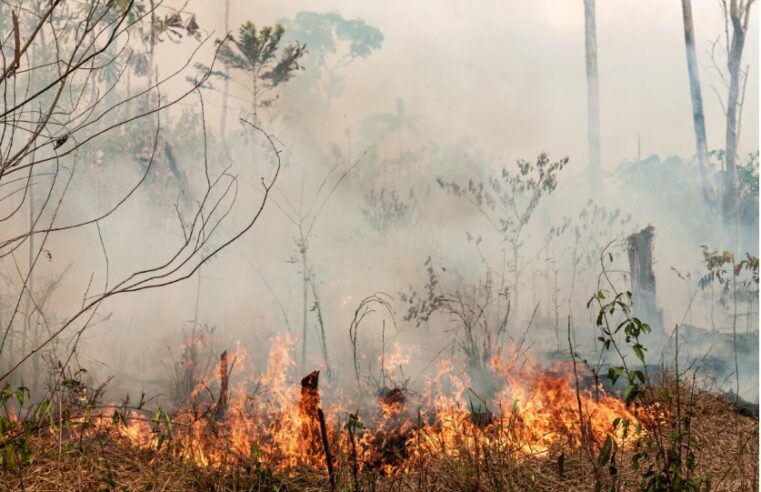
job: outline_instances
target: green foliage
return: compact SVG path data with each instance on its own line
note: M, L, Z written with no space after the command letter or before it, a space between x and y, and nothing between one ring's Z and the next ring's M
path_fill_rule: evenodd
M621 379L627 383L621 397L625 404L638 410L641 414L648 414L646 421L648 425L647 433L643 435L641 424L637 424L634 431L637 438L634 443L635 448L630 463L633 470L639 472L642 480L642 490L650 492L671 491L690 492L711 489L711 478L693 477L696 461L692 450L689 436L690 418L683 416L679 392L667 400L675 404L675 408L668 408L665 413L660 407L648 408L649 403L653 401L654 389L647 375L646 355L647 351L640 338L652 331L650 325L631 315L631 292L617 292L609 280L603 261L603 278L607 279L611 290L600 289L588 300L587 307L596 304L595 325L601 335L599 339L603 345L603 353L612 350L620 360L620 364L609 366L606 376L613 386ZM607 466L610 477L615 482L618 473L615 456L619 450L614 439L608 434L597 455L597 467ZM612 423L613 430L622 430L624 438L630 434L631 420L619 416ZM628 365L625 347L629 348L641 365L641 369ZM678 389L680 384L678 372L675 383ZM607 258L612 262L612 255ZM620 345L622 336L624 344Z
M299 58L305 53L305 45L297 43L290 44L281 48L280 43L285 30L281 24L274 27L266 26L257 31L254 23L247 21L239 29L237 38L232 36L229 43L218 40L217 44L221 44L219 54L220 60L231 68L248 72L253 76L269 82L271 88L288 80L294 72L300 69Z
M734 358L735 368L735 393L737 398L740 392L740 374L738 356L737 323L738 315L738 301L745 301L750 307L757 301L759 293L759 258L746 253L746 258L738 262L734 254L729 251L719 253L709 250L706 245L702 246L705 265L707 273L697 282L701 290L714 283L718 283L720 287L720 304L731 311Z
M417 327L429 320L433 313L442 308L449 299L438 287L439 279L434 269L431 257L428 257L423 265L426 267L427 281L423 290L423 295L420 294L410 286L407 292L400 292L399 297L401 302L407 304L407 310L403 318L406 321L415 321Z
M266 26L258 29L252 21L245 21L238 30L237 36L233 35L215 42L219 47L219 60L230 69L239 72L249 79L246 83L240 82L249 89L252 100L253 116L254 118L259 107L269 107L277 97L270 94L273 89L290 80L295 73L302 69L300 61L306 52L306 45L296 42L283 45L282 39L286 29L282 25ZM216 70L211 72L213 78L227 78L229 74ZM196 69L203 73L209 70L204 64L195 64ZM212 84L206 83L205 88L213 88Z
M701 289L705 289L715 282L721 287L720 305L727 307L730 299L744 298L750 302L754 301L758 296L759 286L759 258L746 252L746 258L737 262L734 254L729 251L718 252L711 250L703 244L702 248L706 273L698 280L698 285Z
M32 463L34 458L31 448L31 441L34 421L30 419L21 421L8 412L9 407L15 406L17 410L16 415L20 414L23 407L30 399L30 390L24 386L13 387L6 383L0 392L0 408L4 409L4 413L0 413L0 467L7 469L12 472L18 472L19 466ZM50 416L50 402L44 401L32 412L32 416Z
M149 5L142 1L136 1L130 6L130 0L119 0L115 2L108 2L107 7L112 6L114 14L125 15L129 24L133 27L132 31L137 34L134 39L130 56L127 61L135 76L148 76L151 72L151 58L154 50L155 44L167 41L178 43L186 38L200 40L201 32L195 14L187 14L181 11L171 10L162 16L156 10L151 14ZM103 80L109 83L116 80L124 65L121 60L115 59L106 64L102 74ZM81 3L80 19L84 17L90 7L87 3Z
M747 154L744 161L738 159L736 164L738 183L737 191L738 197L739 216L741 223L751 228L758 228L759 220L759 151L755 151ZM720 169L724 169L726 165L726 151L722 149L710 151L709 154L716 168Z
M305 72L284 87L283 94L288 104L284 105L283 117L290 127L300 129L303 141L312 143L318 147L323 144L313 130L316 125L321 125L324 117L330 110L332 101L343 93L346 86L344 74L348 66L358 60L366 58L382 47L383 36L380 30L360 19L346 19L337 13L324 13L301 11L293 19L279 19L278 23L286 29L281 43L300 43L306 45L307 49L301 60Z
M368 140L378 139L382 139L390 135L396 135L398 139L399 155L401 158L402 150L401 135L403 131L408 131L416 134L419 133L417 125L418 117L414 115L409 115L406 110L402 99L396 97L396 106L394 112L384 112L371 115L362 122L362 132Z
M157 437L157 450L161 449L164 442L169 442L173 441L173 434L171 417L169 415L163 408L159 407L154 413L151 418L151 427L152 431Z
M356 414L349 414L349 417L346 426L347 429L352 435L356 433L356 431L365 429L364 425Z
M303 11L297 14L294 19L282 19L278 21L285 29L287 33L287 41L298 41L306 45L309 51L306 60L310 67L315 69L319 72L325 68L326 57L337 51L337 42L349 42L348 53L338 61L343 65L348 64L353 58L365 58L381 47L384 39L383 35L380 30L359 19L346 19L337 13L322 13Z
M622 332L626 344L631 350L639 361L644 365L646 348L641 344L640 336L651 332L651 327L637 318L631 316L630 302L632 296L631 292L610 292L601 289L587 302L587 308L595 301L599 307L595 323L601 335L598 339L602 342L604 351L615 348L621 356L623 365L612 366L608 369L607 378L615 385L618 380L622 378L626 380L627 385L623 393L623 399L628 406L641 392L641 386L647 384L647 379L644 371L631 369L626 365L624 357L616 344L616 335ZM611 317L617 314L623 319L617 323L611 321Z
M4 404L10 400L15 399L20 406L23 406L28 400L30 396L30 392L28 388L24 386L14 387L16 388L11 387L7 382L0 393L0 404Z
M616 177L622 188L627 190L626 199L630 203L636 203L639 210L652 214L657 213L664 223L677 225L683 233L685 242L699 244L714 238L719 224L719 216L704 202L702 183L699 166L691 160L672 155L664 158L653 155L638 161L631 161L620 164L616 170Z
M438 272L430 257L425 262L427 281L420 293L410 286L407 292L400 292L399 297L401 302L407 305L407 310L403 318L406 321L414 321L417 327L428 322L434 313L440 312L449 316L454 322L455 344L463 351L470 369L479 371L487 367L493 355L500 352L506 334L511 305L511 300L507 287L495 285L492 274L487 271L485 277L477 282L467 283L455 272L449 272L448 287L441 285ZM439 267L442 274L448 272L447 268Z
M466 184L456 181L446 181L437 177L437 183L447 194L461 198L472 204L488 222L499 236L502 242L508 244L511 254L511 269L513 274L511 295L515 308L519 307L518 298L520 278L525 265L519 253L525 242L525 231L542 198L552 193L557 187L558 174L569 162L568 156L552 162L546 153L541 153L535 161L517 160L517 171L503 167L500 174L489 176L487 180L476 182L471 179Z
M743 223L757 229L759 221L758 215L759 209L759 151L748 154L745 163L739 163L737 167L738 177L738 197L740 218Z
M397 192L393 189L389 190L383 185L379 191L375 189L370 190L370 192L365 194L365 205L361 209L362 214L372 229L381 234L385 234L393 227L405 224L409 224L414 221L417 209L417 202L413 191L411 188L407 199L401 198Z
M623 238L631 222L631 214L624 215L620 209L609 210L603 205L596 203L590 198L577 217L577 221L573 228L575 242L573 262L574 268L590 269L599 262L600 256L606 245L600 242L604 240L619 239Z
M534 162L517 160L518 173L503 168L499 176L490 176L487 182L476 182L469 180L467 184L456 182L448 182L438 177L437 182L441 188L449 194L466 199L484 213L492 226L502 236L502 240L518 246L522 245L521 231L529 222L542 197L553 192L557 185L557 175L569 161L568 156L553 162L545 153L541 153Z

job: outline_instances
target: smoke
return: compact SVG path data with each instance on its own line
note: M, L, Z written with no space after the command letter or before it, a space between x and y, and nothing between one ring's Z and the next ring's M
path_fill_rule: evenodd
M462 295L476 302L491 272L493 302L477 325L476 346L497 333L507 307L496 286L516 268L522 271L517 290L507 281L512 302L499 346L512 349L520 344L531 357L542 359L568 351L566 328L570 316L577 350L590 354L598 350L593 313L584 304L597 291L603 246L613 240L611 270L628 270L624 239L649 224L655 228L654 270L663 323L646 342L648 364L671 363L672 327L684 324L684 365L700 359L706 378L714 377L723 390L733 389L730 312L697 283L705 271L700 245L726 249L714 211L696 204L700 193L694 147L679 3L633 1L599 6L599 37L604 181L601 189L590 190L586 173L586 129L582 6L555 2L498 2L473 8L420 1L392 7L374 3L327 2L320 8L349 20L360 19L382 32L382 43L368 55L339 66L350 47L340 37L324 63L335 71L297 73L261 117L261 125L276 136L284 164L274 192L255 228L184 283L106 302L80 342L80 364L101 378L114 374L113 394L144 391L167 398L189 334L203 333L206 367L238 342L252 355L254 372L264 371L272 336L290 331L299 358L306 309L307 370L325 369L318 316L322 319L332 368L339 384L351 385L354 375L349 329L361 300L378 292L388 293L393 313L377 310L362 321L358 341L363 374L380 385L422 384L443 357L468 365L463 346L469 343L456 313L441 308L417 326L405 296ZM65 288L55 292L47 309L52 317L81 302L90 285L102 285L106 274L115 279L168 255L184 238L177 214L201 198L204 148L198 102L191 101L167 113L167 136L183 178L176 177L164 157L144 187L97 231L62 236L49 246L52 257L38 277L51 279L68 267ZM519 265L510 267L505 242L471 202L445 193L435 180L483 183L506 167L516 173L518 158L534 161L545 150L553 161L568 155L570 162L558 175L558 189L542 198L521 236ZM238 178L238 202L219 232L226 238L248 217L262 196L261 180L274 166L271 153L239 119L248 108L246 89L233 84L225 137L218 135L222 101L218 92L205 92L208 153L214 174L226 169ZM141 177L141 163L127 155L106 165L109 181L77 173L75 198L62 216L73 221L81 210L99 209ZM746 59L751 61L740 146L743 154L758 150L757 25L752 25L746 47ZM261 26L292 19L310 7L302 1L254 7L245 2L231 2L232 30L249 18ZM721 148L724 122L719 101L711 97L710 86L722 91L717 73L703 68L709 148ZM700 2L695 8L701 63L709 64L705 51L722 30L719 6ZM741 396L758 402L758 351L741 352ZM193 41L157 46L158 72L169 73L193 48ZM223 9L198 1L189 3L203 29L221 38ZM743 344L757 346L757 300L743 320ZM757 222L743 230L747 252L758 255ZM378 125L380 114L406 119L391 131ZM489 388L488 374L469 371L475 387ZM627 275L616 275L619 288L630 289ZM210 46L196 55L208 63ZM304 269L302 249L307 247L308 272ZM429 265L438 283L432 288ZM590 215L595 206L605 215Z

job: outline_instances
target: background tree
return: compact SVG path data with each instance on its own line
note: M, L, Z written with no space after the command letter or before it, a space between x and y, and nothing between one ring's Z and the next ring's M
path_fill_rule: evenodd
M295 244L300 260L288 260L292 263L301 263L302 283L302 340L300 366L300 372L305 373L308 341L308 335L309 311L313 311L316 317L318 332L318 340L328 376L332 378L332 370L330 362L325 320L320 301L319 290L313 263L309 256L310 246L310 240L314 232L314 228L326 205L333 195L349 174L361 161L364 157L364 152L357 161L348 166L344 165L345 161L340 154L336 155L336 164L325 174L311 200L304 196L303 187L298 200L299 207L293 206L286 196L278 205L281 211L289 222L296 228ZM312 300L310 309L309 297L310 293Z
M384 185L378 189L372 189L364 195L365 205L360 208L363 216L371 228L383 236L395 226L414 223L419 212L414 190L410 188L407 200L400 196L395 189L387 189Z
M508 244L511 261L510 268L513 275L511 286L512 290L511 297L514 309L519 309L519 285L522 273L526 266L522 260L520 252L525 240L525 233L534 213L542 198L555 190L557 185L557 175L568 162L567 156L554 162L544 152L533 162L522 160L517 161L518 172L513 172L504 167L498 176L490 176L486 182L475 182L471 179L466 185L437 178L437 183L446 193L465 199L477 209L501 238L502 242ZM506 271L504 265L500 274L504 282Z
M574 306L579 304L574 299L578 284L582 287L584 293L588 292L591 286L595 285L594 273L604 250L615 257L622 252L625 238L632 228L631 222L632 214L623 214L620 209L610 210L603 205L596 203L590 198L579 213L574 224L570 228L573 235L572 246L568 249L570 266L566 271L570 271L567 301L569 318L575 345L575 327ZM597 352L597 332L592 330L592 345Z
M284 42L305 44L309 49L302 59L305 73L298 81L289 87L289 96L296 97L296 103L290 106L295 110L314 109L318 105L317 113L322 114L328 111L333 100L341 94L345 86L342 74L355 60L367 58L381 47L384 38L380 30L360 19L347 19L337 13L324 13L301 11L292 19L281 19L277 22L285 28Z
M725 30L727 49L727 65L729 76L726 108L726 166L724 179L723 210L723 216L725 225L733 228L736 241L739 233L739 215L737 194L738 184L737 161L737 144L739 136L742 110L741 92L744 93L745 79L747 71L742 69L742 56L745 44L745 39L750 19L751 8L755 0L729 0L729 6L726 0L722 0L725 22L732 27L726 26Z
M237 36L230 36L216 42L219 46L219 59L228 69L237 72L247 79L245 83L230 76L225 72L217 71L211 72L214 77L232 81L246 90L249 95L250 112L246 113L246 118L251 118L254 125L259 125L259 108L271 106L278 96L272 91L281 84L291 79L295 72L301 69L299 62L306 50L306 46L297 42L281 47L281 41L285 31L284 27L278 24L273 27L266 26L258 30L253 22L247 21L239 28ZM208 67L197 63L197 68L202 72L207 71ZM214 88L207 84L206 88Z
M748 254L741 260L736 259L734 254L730 251L718 252L709 250L706 246L702 246L706 273L699 280L698 285L702 290L715 282L719 284L721 289L720 304L731 311L732 327L732 340L734 356L735 374L735 401L739 398L741 378L738 357L738 336L737 331L738 305L744 296L750 303L758 297L759 273L759 261L758 257Z
M399 159L401 159L403 151L402 140L402 132L406 130L414 133L418 133L417 122L419 117L407 114L403 100L397 97L395 112L385 112L372 115L367 118L364 123L364 132L368 135L379 135L381 139L391 135L396 135L398 145Z
M587 87L587 109L589 168L591 179L591 186L592 196L598 188L601 178L601 158L599 100L599 83L597 59L596 14L596 0L584 0L585 38L585 52Z
M226 129L227 115L229 100L229 83L230 81L229 66L224 60L223 63L224 69L222 95L222 105L220 115L220 139L224 142L226 138ZM225 0L224 21L224 26L225 40L230 34L230 0Z
M0 385L19 382L18 372L26 362L44 355L57 364L53 372L62 376L72 361L82 334L95 321L104 301L126 293L155 289L179 283L193 275L201 266L252 228L259 218L279 171L279 151L269 154L277 163L270 175L262 179L263 192L254 208L247 207L242 222L227 225L236 203L237 179L225 170L211 169L205 152L197 162L205 179L195 192L192 208L177 208L179 239L175 238L168 249L145 258L133 272L113 269L114 252L109 250L109 228L120 228L118 210L135 197L152 173L162 131L161 119L174 105L198 96L203 120L203 102L199 88L209 78L212 69L201 75L197 83L173 98L155 97L156 104L127 106L127 101L145 99L176 79L193 62L190 58L174 73L133 94L120 94L118 84L128 67L129 51L116 51L119 70L113 83L93 92L92 85L108 79L101 76L114 63L111 48L129 38L138 22L150 17L151 11L134 11L135 3L94 0L76 4L56 0L44 3L39 12L18 5L0 4L1 18L9 14L14 20L12 42L3 44L0 84L6 103L0 115L0 189L6 190L0 202L0 222L4 223L0 240L0 262L5 272L14 272L12 285L4 291L3 301L9 308L0 331ZM70 296L64 312L52 315L43 311L46 293L28 288L34 274L54 268L53 257L58 241L78 231L95 235L103 256L84 268L92 268L91 279L78 302L75 292L76 284L63 279L55 283ZM147 125L153 126L152 150L142 172L132 181L125 180L120 167L103 165L103 180L94 182L82 166L109 134ZM26 334L21 306L27 300L45 327L39 338ZM85 200L92 187L115 181L120 187L109 195L106 204L91 204ZM24 55L27 50L53 49L53 62ZM17 252L35 240L28 263L20 262ZM33 189L37 197L30 224L25 213ZM61 385L58 379L44 389L54 393ZM22 348L12 342L25 336L28 343ZM129 246L140 247L141 235ZM117 93L112 105L110 93Z
M759 151L748 154L744 164L738 165L738 205L741 223L751 231L758 231L759 227L758 215L759 205ZM744 250L749 251L758 251L757 237L742 238L741 244L745 246Z
M696 142L696 155L702 178L704 199L710 204L715 203L715 192L713 180L713 174L709 163L706 139L706 132L702 98L702 93L695 49L695 35L692 11L691 0L682 0L682 6L685 42L690 90L693 112L693 120Z

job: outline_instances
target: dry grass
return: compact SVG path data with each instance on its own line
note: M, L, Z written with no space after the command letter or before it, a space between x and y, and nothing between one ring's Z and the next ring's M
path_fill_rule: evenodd
M55 436L36 435L32 440L33 461L17 470L0 471L1 490L67 491L125 490L130 491L180 491L201 490L216 491L261 490L306 491L329 490L327 474L319 470L294 470L288 473L272 473L242 465L222 470L198 466L173 458L170 454L134 448L103 433L84 439L81 448L77 438L59 443ZM556 457L516 460L482 449L465 450L457 457L435 457L426 465L401 476L383 477L362 473L360 489L382 491L410 490L453 491L531 490L542 491L573 490L594 490L593 467L580 451L565 452L562 477ZM759 420L739 415L727 401L711 394L702 393L696 397L692 433L692 441L697 460L695 476L712 478L712 490L727 491L758 490ZM642 478L628 466L630 457L625 454L620 457L619 490L640 490ZM351 470L347 465L338 468L338 490L353 490Z
M759 420L739 415L726 400L711 394L701 394L696 401L696 410L695 423L692 430L694 443L693 448L696 455L699 472L704 475L708 473L712 476L714 490L750 491L759 489Z

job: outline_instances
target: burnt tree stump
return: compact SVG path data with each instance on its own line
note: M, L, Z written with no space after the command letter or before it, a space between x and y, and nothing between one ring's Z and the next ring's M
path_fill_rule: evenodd
M632 234L628 238L628 256L631 275L632 307L632 313L655 328L663 329L662 310L658 307L656 297L656 281L653 266L653 246L655 231L654 227L650 225L640 231Z
M319 391L319 370L310 373L301 380L301 393L299 407L302 418L302 439L310 457L319 456L321 450L324 456L329 475L331 490L336 488L335 474L325 418L321 405Z
M319 381L319 371L314 371L305 376L301 381L301 392L299 406L300 414L302 418L301 430L302 440L307 451L310 456L316 456L320 454L321 440L321 435L318 416L318 409L320 408Z

